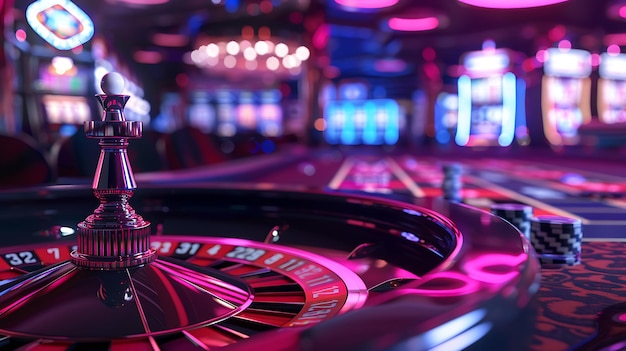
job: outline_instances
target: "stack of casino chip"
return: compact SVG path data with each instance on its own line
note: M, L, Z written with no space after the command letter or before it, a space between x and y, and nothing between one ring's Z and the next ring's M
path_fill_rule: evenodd
M461 164L457 163L450 163L442 166L444 178L443 176L442 187L443 197L451 201L455 201L460 202L462 199L461 193L462 187L462 177L463 169Z
M582 224L579 219L559 216L544 215L531 218L530 239L531 243L538 255L542 265L575 265L581 263L581 250L583 233L582 228Z
M533 213L533 208L530 206L518 203L497 203L490 206L491 213L504 219L517 228L526 238L530 239L530 234L531 220Z

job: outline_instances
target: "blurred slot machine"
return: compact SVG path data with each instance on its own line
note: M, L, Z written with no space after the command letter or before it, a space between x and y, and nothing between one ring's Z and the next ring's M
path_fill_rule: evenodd
M598 106L598 117L601 122L609 124L626 122L626 54L612 53L602 53L599 70L597 106Z
M411 115L410 126L411 130L410 135L412 141L418 143L424 143L428 121L428 108L429 110L428 96L425 90L417 90L413 92L411 100Z
M260 91L260 97L259 95L260 105L258 109L259 114L258 131L261 135L268 137L277 137L283 135L283 112L280 104L281 94L279 90L275 89L271 90Z
M216 110L217 118L216 135L223 137L233 137L237 132L237 121L235 99L233 92L228 90L221 89L216 92Z
M448 144L455 139L458 120L458 94L443 92L437 96L434 107L434 116L435 138L438 143L443 144Z
M393 145L397 143L399 138L400 118L400 108L397 102L391 99L367 99L367 86L363 83L351 83L341 84L338 89L338 100L327 101L324 109L325 127L325 139L329 144L352 145Z
M578 129L582 125L588 123L591 119L590 105L591 93L591 81L590 76L592 68L590 52L584 50L551 48L545 51L547 55L544 65L544 75L542 79L542 106L544 134L551 145L576 145L579 141Z
M509 146L516 138L524 138L528 136L524 112L525 85L523 80L516 76L514 69L514 53L506 49L497 49L490 45L484 45L483 50L466 53L461 59L464 72L458 79L458 110L455 142L461 146Z
M60 140L75 133L81 126L84 121L91 120L97 109L95 100L84 97L93 95L94 64L91 49L91 42L94 32L94 24L90 17L79 7L71 1L38 1L16 2L16 9L21 9L25 6L23 16L15 16L14 21L15 34L20 64L15 68L21 70L17 75L25 77L20 87L24 105L22 122L23 130L32 134L44 147L48 147Z
M83 123L93 118L95 110L86 96L93 94L92 85L93 69L90 65L77 63L70 57L57 56L50 59L46 59L42 57L35 59L38 63L37 77L33 84L38 107L37 112L32 114L30 122L31 128L38 125L38 140L45 140L51 144L60 138L69 137L82 127Z
M160 111L158 115L151 121L151 127L155 130L161 133L171 133L185 126L187 122L183 119L185 116L184 100L180 93L169 92L163 94L161 98Z
M239 94L237 104L235 108L236 120L236 129L238 133L242 132L247 133L255 132L257 128L258 122L257 106L255 105L255 101L253 92L249 91L241 91Z
M216 116L215 109L211 104L211 97L209 91L195 91L191 93L190 104L188 108L188 119L189 125L199 129L205 133L209 134L214 132L216 121Z

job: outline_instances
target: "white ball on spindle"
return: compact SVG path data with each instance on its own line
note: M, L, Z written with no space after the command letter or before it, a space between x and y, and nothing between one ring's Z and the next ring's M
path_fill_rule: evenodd
M125 81L124 77L120 74L116 72L109 72L103 76L100 85L101 88L106 95L121 95L125 87Z

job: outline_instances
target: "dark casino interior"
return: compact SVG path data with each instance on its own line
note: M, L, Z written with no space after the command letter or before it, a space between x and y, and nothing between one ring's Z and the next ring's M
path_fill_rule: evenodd
M96 351L381 350L512 350L517 351L626 350L626 0L0 0L0 291L0 350L41 351Z

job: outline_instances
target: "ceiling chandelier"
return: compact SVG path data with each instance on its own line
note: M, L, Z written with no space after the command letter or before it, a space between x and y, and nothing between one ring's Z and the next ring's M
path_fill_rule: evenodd
M190 52L188 56L188 62L212 74L239 75L258 74L284 78L295 77L301 73L303 63L309 59L310 51L308 47L285 39L271 36L267 27L261 27L256 37L249 34L250 29L244 29L241 36L236 38L218 37L213 37L198 44L197 48Z

